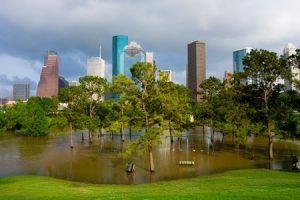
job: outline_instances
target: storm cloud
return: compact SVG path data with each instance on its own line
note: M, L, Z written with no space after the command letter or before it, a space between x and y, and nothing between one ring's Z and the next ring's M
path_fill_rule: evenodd
M108 66L105 74L110 76L111 64L111 39L113 35L122 34L128 35L130 40L137 41L145 50L154 51L157 67L174 70L174 81L185 84L185 71L187 60L187 43L200 39L206 43L207 71L207 76L215 76L222 78L223 74L226 69L232 70L232 51L249 46L255 48L262 48L281 53L287 42L294 42L298 47L300 31L299 21L300 15L298 10L300 6L300 1L294 0L254 0L250 1L232 0L188 0L184 1L176 0L160 0L144 1L122 0L41 0L2 0L0 10L0 74L5 74L9 77L14 76L21 78L28 77L34 81L38 79L43 59L44 51L48 49L56 50L59 54L60 74L73 81L86 73L85 68L86 59L91 56L98 56L100 43L102 47L102 55ZM17 62L5 69L9 63L5 57L15 58L30 64L24 66Z

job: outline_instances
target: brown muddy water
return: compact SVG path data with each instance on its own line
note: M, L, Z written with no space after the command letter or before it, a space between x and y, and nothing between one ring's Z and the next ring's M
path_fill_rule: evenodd
M176 137L173 144L170 143L170 138L166 136L162 137L162 144L154 149L154 155L155 173L149 174L149 161L147 155L139 156L133 156L129 159L124 159L118 155L125 149L126 143L122 143L119 136L115 135L113 139L110 134L99 138L95 137L91 145L86 139L82 144L80 132L74 134L74 149L69 149L69 136L45 137L34 138L28 137L17 137L10 134L4 134L0 136L0 177L19 175L41 175L76 181L94 183L125 184L132 184L145 183L162 180L167 180L192 177L215 174L229 170L257 168L267 168L283 170L291 170L290 157L292 153L296 153L300 158L300 145L299 141L292 141L276 140L274 143L274 160L269 163L267 152L267 138L259 137L249 137L247 144L238 148L233 144L231 136L226 136L222 139L222 134L216 132L214 146L212 147L210 143L210 132L209 128L205 128L205 135L202 131L202 127L185 133L179 141ZM130 161L136 164L135 173L131 174L126 173L126 163ZM190 166L179 165L179 161L194 161L195 166ZM126 141L130 139L126 136Z

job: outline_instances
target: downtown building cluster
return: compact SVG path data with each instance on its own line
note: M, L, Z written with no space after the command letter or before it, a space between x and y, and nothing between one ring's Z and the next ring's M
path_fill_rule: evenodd
M124 74L130 78L131 77L130 68L137 62L146 62L155 65L154 52L145 51L136 41L129 41L128 36L124 35L117 35L112 37L112 76L116 76L120 74ZM200 95L196 93L201 82L206 79L206 44L201 41L195 41L187 44L187 57L186 80L186 85L191 92L191 97L199 102L200 99ZM44 65L42 68L37 88L36 95L42 97L51 97L58 94L60 89L69 85L75 85L79 82L69 82L59 75L59 64L57 51L46 51L44 59ZM86 75L91 76L96 76L105 78L105 62L101 55L101 45L100 50L99 57L91 57L87 59L86 66ZM244 68L243 59L252 49L250 46L233 52L233 72L243 72ZM13 99L27 100L30 95L30 88L28 83L18 83L13 86ZM170 70L162 69L158 71L157 78L160 79L165 78L171 82L173 78L173 72ZM286 58L296 53L296 49L295 45L288 43L286 47L284 48L282 56ZM288 81L283 79L276 81L284 86L285 90L296 90L295 86ZM225 86L230 88L230 82L233 74L227 69L224 76ZM296 80L300 80L300 70L293 66L287 66L295 76ZM245 84L251 84L259 81L254 78L245 79Z
M247 54L251 52L252 48L250 47L245 47L247 48L240 49L233 52L233 71L234 73L239 72L243 72L245 67L243 63L243 59ZM295 54L296 54L296 49L297 49L294 44L290 43L288 43L283 50L282 58L286 59ZM294 84L287 80L282 78L281 78L277 80L276 79L276 84L280 84L284 86L284 90L287 91L293 90L297 90L297 89ZM287 68L291 71L293 75L296 80L300 80L300 69L295 66L291 65L287 63ZM260 80L255 77L251 77L246 80L244 80L244 84L257 84ZM230 79L231 75L231 74L227 69L225 72L224 80L226 80Z
M112 37L112 76L116 76L120 74L123 74L129 77L131 77L130 69L132 65L138 62L145 62L149 63L153 65L155 64L153 52L145 51L137 42L128 40L128 36L124 35L118 35ZM54 51L46 51L44 61L44 65L42 69L36 95L42 97L51 97L58 94L60 88L65 87L69 85L75 85L79 82L74 82L66 83L65 79L59 75L58 54ZM86 67L87 71L86 76L95 76L105 78L105 62L101 55L101 45L100 50L99 57L92 57L87 59L87 63ZM167 77L167 80L172 81L172 70L158 70L158 77Z

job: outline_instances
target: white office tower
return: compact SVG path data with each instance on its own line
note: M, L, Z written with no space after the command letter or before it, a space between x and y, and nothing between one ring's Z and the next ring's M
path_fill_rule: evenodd
M284 58L286 58L286 59L290 56L294 54L296 54L296 48L294 44L290 43L289 42L285 48L284 47L283 54ZM290 69L294 76L294 79L299 80L300 80L300 70L296 67L292 65L288 65L289 69ZM284 80L285 88L285 90L296 90L296 89L295 85L290 83L288 80Z
M94 57L88 58L87 63L87 75L90 76L96 76L104 78L105 76L105 62L101 57L101 46L100 44L99 51L99 57Z
M90 76L96 76L104 78L105 74L105 61L99 57L92 57L87 60L87 75Z

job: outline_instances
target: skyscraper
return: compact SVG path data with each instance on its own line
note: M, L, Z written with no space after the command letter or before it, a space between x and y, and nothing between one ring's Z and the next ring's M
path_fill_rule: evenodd
M250 47L248 47L246 48L234 51L233 54L233 71L236 72L243 72L244 70L243 59L246 55L246 54L251 52L252 48Z
M92 57L87 60L87 75L90 76L96 76L104 78L105 74L105 61L99 57Z
M58 57L56 52L54 51L46 51L44 59L44 65L41 72L40 79L37 89L37 96L46 97L51 97L58 94L58 83L59 85L58 77L59 79L58 72Z
M285 48L284 47L283 53L283 57L286 59L290 56L294 54L296 54L296 48L294 44L290 43L289 42ZM289 69L293 74L294 75L294 79L299 80L300 80L300 69L290 64L287 64ZM285 90L296 90L296 89L295 85L290 82L291 81L285 80L284 79Z
M124 62L122 62L122 54L124 54L123 49L124 51L124 47L128 44L128 36L122 35L116 35L118 36L113 36L112 41L112 75L115 76L119 74L124 74Z
M99 57L92 57L87 60L87 75L90 76L96 76L104 78L105 76L105 61L102 59L101 54L101 47L100 45Z
M29 84L25 83L21 84L14 84L13 87L13 99L16 100L18 99L24 101L28 99L29 98L30 90Z
M152 52L146 52L146 62L152 64L153 66L154 62L154 53Z
M202 81L205 80L206 76L206 58L205 47L205 43L200 41L195 41L189 44L188 45L188 54L187 75L187 85L191 92L191 97L198 101L200 100L200 95L199 95L195 92L198 91L199 86Z

